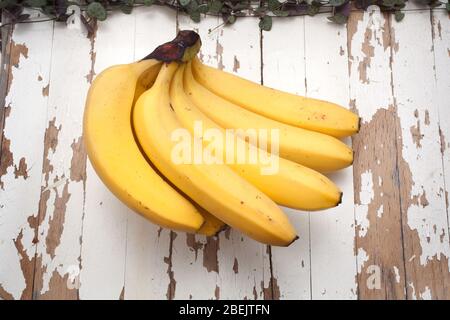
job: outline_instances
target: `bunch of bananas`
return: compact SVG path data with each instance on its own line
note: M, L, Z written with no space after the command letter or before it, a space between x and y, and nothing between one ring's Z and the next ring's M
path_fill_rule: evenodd
M84 119L84 139L90 161L101 179L116 196L131 208L154 223L166 228L205 235L214 235L228 225L263 243L280 246L289 246L297 237L294 228L278 205L305 210L319 210L334 207L341 202L342 192L324 173L344 168L352 164L353 151L339 139L356 133L359 128L359 117L348 110L333 103L294 95L268 88L203 64L196 56L201 43L197 34L191 31L181 31L176 39L159 47L150 55L138 62L110 67L98 75L89 90ZM182 128L194 136L193 140L208 149L208 138L203 134L195 135L195 124L200 121L205 129L212 129L225 135L227 129L278 130L279 140L269 138L265 142L268 147L277 145L280 154L275 156L279 167L273 174L262 175L263 164L235 161L204 163L175 163L172 156L177 144L172 134ZM261 155L270 156L262 146L236 134L233 138L240 140L248 151L256 149ZM236 159L238 153L229 151L225 143L217 145L215 157Z

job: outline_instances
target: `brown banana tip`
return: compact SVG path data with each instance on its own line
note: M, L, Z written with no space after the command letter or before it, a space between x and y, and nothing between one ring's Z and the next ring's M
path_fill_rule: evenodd
M222 226L214 235L211 236L215 237L219 236L220 233L224 231L229 229L230 228L229 226L225 224L226 225Z
M201 45L201 40L199 35L195 31L189 30L183 30L178 32L177 36L173 40L163 44L159 46L151 53L141 60L155 59L162 62L169 63L173 61L184 62L190 59L195 55L196 55Z
M340 192L340 194L338 202L337 201L336 206L340 205L342 203L343 193L344 192Z
M358 120L358 125L356 133L359 133L361 128L362 121L362 117L359 117Z
M288 247L289 246L297 240L299 239L299 237L297 234L294 239L288 244L285 246Z

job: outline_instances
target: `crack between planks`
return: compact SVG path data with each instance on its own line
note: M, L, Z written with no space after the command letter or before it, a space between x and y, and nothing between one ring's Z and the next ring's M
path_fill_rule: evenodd
M436 35L434 30L435 20L434 14L432 9L429 10L430 14L431 36L432 42L433 64L433 69L434 77L436 85L436 90L438 90L437 82L436 63L435 43ZM444 158L444 154L445 153L441 152L441 163L443 175L444 199L444 201L448 201L447 200L445 193L447 190L447 183L445 174L446 170ZM450 219L449 214L448 207L449 206L445 205L447 218L447 234L450 234ZM438 125L438 129L441 133L441 125L440 127L441 120L439 106L437 109ZM443 142L442 140L442 136L443 135L439 134L439 139L441 147ZM450 243L450 236L449 238L449 245Z
M399 201L400 223L400 232L402 244L402 251L404 278L404 286L405 300L408 300L407 272L406 266L405 251L405 242L403 226L403 208L402 195L400 185L400 178L399 155L398 133L397 130L397 124L394 128L395 138L395 150L396 148L395 167L396 177L395 177L399 194ZM392 21L390 15L385 15L385 20L386 18L388 23L389 47L389 58L390 78L391 94L393 98L393 104L398 117L398 109L397 102L395 96L394 82L393 71L393 58L394 60L392 37Z
M0 98L0 103L2 104L2 108L0 114L0 161L2 156L2 149L4 134L4 129L6 121L6 100L8 89L8 85L10 77L10 68L12 67L10 64L10 55L12 47L12 37L14 26L10 25L4 30L0 30L0 37L2 37L2 45L0 49L2 51L0 67L3 75L0 80L0 91L1 89ZM8 68L8 72L4 72L6 65ZM5 15L2 15L2 22L5 18ZM2 36L5 35L5 37Z
M309 256L308 254L309 262L309 279L310 291L309 289L310 296L310 300L314 299L313 298L313 292L312 265L312 252L311 229L311 214L312 213L308 212L308 248ZM306 54L306 18L304 17L302 18L303 30L303 53L304 75L304 79L305 97L309 96L308 95L307 77L306 76L307 74L306 69L307 71Z
M356 211L356 207L357 206L353 205L354 231L354 245L355 259L356 281L356 299L360 301L360 288L359 284L358 263L358 257L356 253L358 246L358 240L357 231L356 224L357 226ZM352 94L352 87L350 79L351 77L351 65L350 58L352 41L352 37L349 37L349 23L347 23L346 28L347 34L346 32L347 38L347 61L349 81L348 84L349 99L352 99L351 92ZM355 192L355 169L354 165L352 169L353 177L353 191ZM351 137L352 145L352 150L353 148L354 136ZM356 195L354 192L354 205L355 203L355 199ZM360 117L360 122L362 122L361 119ZM358 24L358 21L355 22Z
M263 31L259 29L259 34L260 56L260 81L261 85L264 85L264 38ZM269 245L267 245L267 250L269 257L270 281L269 279L270 293L270 300L273 300L275 295L274 288L274 274L273 270L272 253L272 247Z
M42 215L41 208L41 201L43 201L42 194L42 189L40 189L40 194L38 206L37 222L35 232L35 236L37 240L35 244L34 243L35 248L33 265L33 275L32 284L31 299L36 301L37 296L35 292L35 281L37 269L38 243L39 245L39 229L40 225L39 222ZM53 51L55 31L55 22L52 22L53 25L52 30L52 36L51 40L52 44L51 46L50 57L49 76L48 83L52 82L51 81L52 64L53 56ZM41 186L43 181L44 173L44 169L45 161L44 157L45 155L45 151L42 156L43 158L41 173ZM49 111L49 99L47 96L46 119L46 123L48 123L49 114L48 109ZM45 134L43 144L45 145Z

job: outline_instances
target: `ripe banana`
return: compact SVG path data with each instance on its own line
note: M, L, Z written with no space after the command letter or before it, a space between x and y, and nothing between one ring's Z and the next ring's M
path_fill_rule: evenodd
M240 177L227 166L214 164L209 165L192 163L187 164L183 163L175 164L172 158L172 151L176 144L172 139L172 134L182 127L171 107L169 95L170 82L178 66L175 62L163 66L154 85L139 98L135 106L132 117L136 135L141 146L154 165L173 183L201 206L229 225L238 229L254 239L267 244L283 246L287 246L296 239L295 231L287 218L277 205L264 194Z
M131 64L114 66L105 70L96 77L89 91L84 116L83 134L89 158L96 172L108 188L122 201L129 207L155 223L168 228L190 232L195 232L202 227L204 220L197 208L165 182L151 167L142 154L134 138L130 121L136 87L144 88L150 85L156 77L161 65L157 60L145 60ZM145 79L146 83L140 81Z
M202 226L202 227L195 233L207 236L215 236L220 232L226 228L227 226L225 223L213 215L203 208L197 205L197 208L203 217L205 221L205 222Z
M319 132L340 138L352 135L359 130L359 117L350 111L336 104L316 99L308 98L291 94L263 86L223 71L204 65L196 58L193 59L193 67L194 75L199 82L214 93L242 107L254 112L281 122L306 129Z
M259 162L253 163L245 162L239 164L236 147L232 154L233 158L229 165L235 172L258 188L278 204L296 209L311 210L318 210L333 207L340 203L342 194L333 182L323 175L313 170L285 159L276 157L273 161L278 161L277 170L267 175L260 174L268 164ZM183 72L188 76L188 69L183 64L177 71L171 84L170 94L171 104L178 119L184 127L194 134L195 123L201 123L203 127L203 132L210 129L220 132L222 137L226 136L225 130L199 110L186 94L183 87ZM226 164L226 142L224 138L218 146ZM232 137L239 140L246 146L246 154L250 153L250 146L239 137ZM206 147L211 142L203 134L200 138ZM263 159L267 159L271 156L264 150L259 150Z
M353 153L350 147L336 138L320 133L292 126L266 117L243 108L215 94L197 82L192 73L191 63L189 64L185 73L185 89L191 99L205 114L224 128L247 129L254 129L279 130L279 152L281 157L298 163L315 170L322 172L330 172L344 168L352 164L353 160ZM268 145L271 146L271 140L269 135ZM236 90L234 94L238 94Z

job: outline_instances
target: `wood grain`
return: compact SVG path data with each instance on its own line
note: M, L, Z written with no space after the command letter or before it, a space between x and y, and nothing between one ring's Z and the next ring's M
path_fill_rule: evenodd
M356 259L354 249L355 224L354 220L353 183L352 168L350 167L328 176L340 187L343 193L342 203L337 207L326 211L310 213L311 264L311 299L353 299L357 298L356 277ZM306 93L308 97L318 98L331 101L347 107L349 106L349 79L347 63L347 34L344 29L334 24L326 23L325 17L305 17L305 52L306 74ZM317 41L317 34L325 35L323 39ZM345 141L351 145L350 140Z
M176 291L176 280L171 269L172 263L172 247L171 232L154 225L141 216L131 213L128 217L128 221L126 237L126 254L124 299L171 299ZM174 38L176 31L176 13L166 8L159 8L155 11L152 7L134 11L135 20L134 61L141 59L152 51L158 45ZM154 29L155 25L166 26L162 29Z
M0 167L0 232L2 241L0 241L0 255L3 261L0 265L1 285L2 296L17 299L31 299L33 295L33 284L35 263L39 263L36 253L36 244L38 240L38 217L41 179L46 121L48 97L42 95L42 84L49 82L49 76L51 57L53 23L45 22L34 26L24 25L19 25L15 27L6 53L9 57L9 65L3 74L7 76L7 88L4 104L2 140ZM26 90L27 94L22 94ZM37 81L41 78L42 82Z
M214 17L205 18L198 24L167 9L150 7L136 9L131 15L111 14L107 23L100 23L93 37L87 38L76 14L67 26L50 22L15 26L8 32L3 31L1 81L0 225L0 298L7 299L328 299L449 299L450 293L448 198L450 175L449 75L450 61L450 20L447 12L423 10L407 11L405 19L400 23L378 12L353 12L347 27L326 23L324 16L274 20L273 31L260 33L256 19L242 18L231 26L217 27L222 21ZM110 65L131 62L143 57L157 45L172 38L177 29L196 29L204 40L200 57L205 63L278 89L337 102L356 111L362 118L362 131L351 140L355 153L354 167L330 176L346 194L340 207L323 212L309 213L285 209L302 238L289 248L272 248L256 243L232 229L210 238L160 229L128 209L110 193L97 176L86 157L81 136L81 121L85 97L90 84L97 74ZM412 2L407 9L418 9Z
M439 117L437 103L437 90L434 71L434 60L430 11L413 11L403 23L391 22L391 45L394 49L392 69L393 77L393 89L400 121L401 135L397 146L401 202L407 293L408 299L448 299L450 278L448 258L450 253L449 248L448 224L445 199L443 170L439 126ZM411 79L420 79L420 81L411 81Z
M402 233L399 185L397 167L397 139L398 119L395 100L393 95L391 65L390 18L376 10L372 12L358 12L351 15L348 27L348 47L351 103L352 107L362 118L360 131L353 139L355 157L353 166L355 193L356 244L358 275L358 298L363 299L404 299L406 294L405 289L405 271L403 257Z
M124 286L125 268L127 223L128 216L134 214L111 193L101 181L88 160L86 170L86 193L85 197L81 257L81 264L79 298L84 299L119 299ZM134 55L134 39L135 27L133 17L120 14L113 14L108 17L109 24L100 24L92 41L92 50L90 58L93 68L90 74L92 77L111 65L133 61Z
M275 19L272 31L263 33L262 45L263 61L262 68L264 85L293 93L302 95L306 95L305 50L305 17L297 17L292 19ZM311 299L310 243L309 224L309 213L297 210L283 208L297 231L299 239L287 248L271 247L272 286L275 298L284 299ZM289 51L284 47L289 42ZM292 37L292 33L296 33L296 37Z

